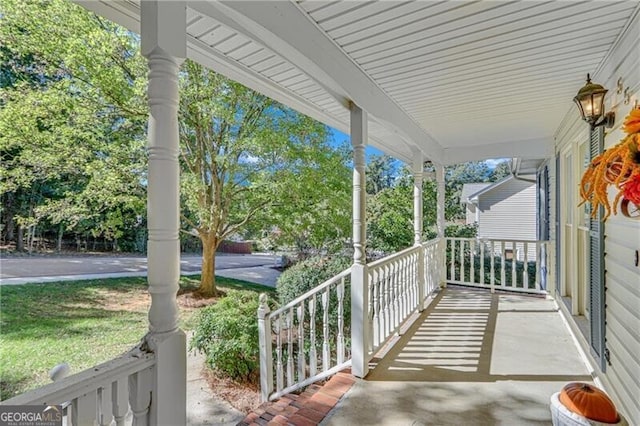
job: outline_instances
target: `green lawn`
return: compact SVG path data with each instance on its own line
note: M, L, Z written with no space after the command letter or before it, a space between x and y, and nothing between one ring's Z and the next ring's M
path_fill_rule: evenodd
M116 278L111 279L3 286L0 289L0 401L51 381L48 374L49 369L62 362L70 363L72 374L108 360L132 348L148 330L147 312L150 301L146 288L146 278ZM181 277L180 286L185 295L179 297L181 306L180 315L181 325L185 330L193 327L193 315L198 309L194 300L182 300L199 284L199 276ZM238 280L216 277L217 285L221 290L244 289L260 292L269 291L274 289Z

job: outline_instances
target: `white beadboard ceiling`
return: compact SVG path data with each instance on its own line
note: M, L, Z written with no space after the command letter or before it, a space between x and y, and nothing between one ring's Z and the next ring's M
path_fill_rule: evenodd
M583 84L587 71L595 76L638 7L637 1L305 1L187 1L187 36L189 57L254 89L345 132L349 130L349 102L354 102L370 113L371 144L407 162L419 149L426 157L445 164L478 159L501 157L545 158L552 153L554 131L572 107L572 98ZM77 1L86 8L139 32L139 1L123 0L119 1Z

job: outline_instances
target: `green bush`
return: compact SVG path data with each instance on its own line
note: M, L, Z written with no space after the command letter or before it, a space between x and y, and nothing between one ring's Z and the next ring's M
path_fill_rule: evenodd
M296 264L283 272L278 279L276 289L279 301L283 305L312 289L351 266L352 260L347 257L313 257Z
M352 262L350 257L336 257L326 258L314 257L298 263L283 273L278 280L277 291L279 302L283 305L312 289L350 267ZM329 340L335 342L338 326L338 301L335 289L332 285L328 302L329 306L328 312ZM343 309L345 345L348 349L350 345L351 288L349 275L345 280ZM315 318L315 326L320 332L323 328L323 318L321 302L322 298L320 294L316 297ZM318 338L316 342L316 353L320 354L322 350L322 339ZM307 331L310 326L311 319L307 313L304 326ZM308 355L310 347L306 346L305 351ZM308 308L305 303L305 310Z
M477 231L478 227L477 224L472 224L462 225L454 224L446 226L445 231L445 237L458 238L475 238L477 235Z
M215 304L202 309L197 316L195 331L190 343L190 349L196 349L206 354L206 362L210 368L234 380L257 383L259 379L259 341L257 315L259 300L258 296L255 292L231 290Z

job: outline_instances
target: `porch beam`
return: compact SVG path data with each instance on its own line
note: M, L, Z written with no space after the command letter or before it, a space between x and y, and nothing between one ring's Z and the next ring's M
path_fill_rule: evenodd
M181 425L186 423L186 335L178 326L178 308L176 298L180 273L179 219L180 210L178 109L179 105L178 74L180 65L186 56L186 4L182 1L171 1L146 0L141 2L141 52L148 60L149 71L148 96L150 111L148 130L148 195L147 199L148 221L148 290L151 296L151 305L149 311L149 332L145 339L146 347L156 355L156 365L154 370L150 424L161 424Z
M369 330L368 307L369 309L366 257L366 220L365 148L368 135L367 121L367 112L355 104L351 104L350 119L351 123L350 130L351 142L353 149L353 208L352 212L353 230L352 238L354 251L353 263L351 271L351 302L352 374L360 378L365 377L368 372Z

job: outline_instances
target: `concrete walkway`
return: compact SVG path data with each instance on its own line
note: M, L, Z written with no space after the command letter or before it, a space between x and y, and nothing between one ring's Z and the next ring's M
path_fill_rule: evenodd
M204 355L195 353L188 353L187 356L187 425L193 426L208 425L212 425L231 426L235 425L245 417L245 414L237 410L225 401L220 400L214 397L211 392L208 384L202 374L204 363ZM187 335L189 340L191 335Z
M487 291L447 288L427 309L378 363L365 379L357 382L321 424L326 425L503 425L549 425L551 421L549 406L549 397L570 381L591 381L589 371L553 301L529 296L491 294Z

